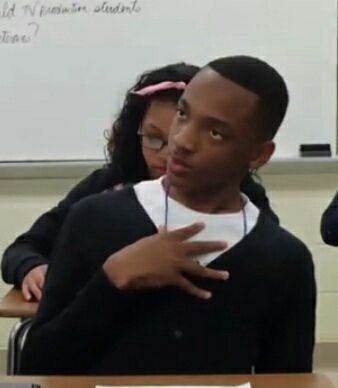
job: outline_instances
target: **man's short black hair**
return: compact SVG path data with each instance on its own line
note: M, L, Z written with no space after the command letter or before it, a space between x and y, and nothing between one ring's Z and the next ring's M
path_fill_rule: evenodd
M210 62L206 65L222 76L258 95L259 101L257 120L258 127L264 140L272 140L276 134L279 127L285 116L289 100L288 92L286 84L281 75L271 66L260 59L248 56L234 56L220 58Z

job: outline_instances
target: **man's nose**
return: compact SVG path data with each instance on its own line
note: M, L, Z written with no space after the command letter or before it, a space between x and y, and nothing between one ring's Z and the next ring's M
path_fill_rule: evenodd
M197 138L196 140L196 138L194 126L191 124L187 124L183 126L180 126L175 134L174 133L173 139L175 146L183 151L191 153L195 151Z

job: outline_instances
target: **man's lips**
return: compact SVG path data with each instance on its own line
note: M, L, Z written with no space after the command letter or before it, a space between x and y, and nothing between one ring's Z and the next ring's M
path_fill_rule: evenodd
M191 166L181 158L177 157L173 155L169 157L168 166L168 170L173 173L176 174L183 174L188 172L191 170Z

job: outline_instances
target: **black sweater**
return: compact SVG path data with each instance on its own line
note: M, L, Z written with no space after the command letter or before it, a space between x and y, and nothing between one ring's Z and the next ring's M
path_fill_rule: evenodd
M45 289L36 320L29 334L23 351L21 374L184 374L251 373L252 367L258 372L310 372L312 368L312 355L314 343L315 303L315 285L311 255L303 243L271 221L262 212L255 228L238 244L209 264L210 268L229 270L232 277L226 282L194 279L198 285L213 290L213 298L208 301L200 300L175 288L132 292L120 291L110 284L102 269L102 265L109 255L145 236L156 233L155 227L137 200L133 189L129 188L122 191L102 193L83 200L73 207L64 225L54 251Z
M39 265L49 263L51 253L62 225L72 205L82 199L88 196L111 188L121 182L120 176L111 165L107 167L97 170L90 175L73 188L67 196L55 207L41 216L26 233L21 235L8 247L4 253L2 263L2 276L5 282L21 287L23 279L30 270ZM271 209L263 186L255 182L249 174L244 180L242 184L242 190L258 208L262 210L277 223L279 222L278 218Z

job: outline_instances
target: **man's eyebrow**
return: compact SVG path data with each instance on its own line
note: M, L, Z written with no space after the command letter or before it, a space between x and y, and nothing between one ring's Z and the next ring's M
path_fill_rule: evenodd
M220 126L220 129L227 130L231 130L232 128L229 122L225 120L217 118L211 116L207 116L206 118L205 116L205 120L210 122L214 125L216 126ZM179 100L178 102L178 106L183 108L184 109L189 112L190 108L190 106L187 100L182 96Z
M229 130L231 129L231 127L230 123L224 120L212 117L207 117L207 120L211 122L217 126L220 126L220 129Z

